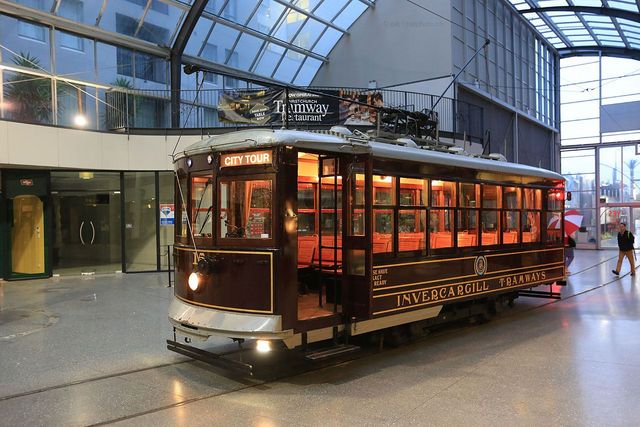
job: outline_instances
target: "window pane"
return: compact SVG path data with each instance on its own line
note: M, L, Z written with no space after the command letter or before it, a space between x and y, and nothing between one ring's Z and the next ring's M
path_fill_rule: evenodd
M454 223L453 210L447 209L432 209L430 212L429 228L430 226L430 248L435 249L453 247L453 225Z
M374 209L373 213L374 217L373 251L373 253L382 253L393 252L393 231L394 227L393 220L393 211L391 210Z
M35 24L30 22L18 20L4 15L0 15L0 40L4 46L8 46L12 51L16 53L15 55L2 48L0 56L2 59L2 63L12 66L17 65L23 67L36 69L40 71L44 70L51 71L50 60L49 32L47 27Z
M478 207L480 198L480 184L464 183L460 183L460 207Z
M427 206L428 190L428 180L422 179L404 178L400 178L400 206Z
M157 270L156 227L157 215L155 193L155 172L124 172L125 229L125 266L127 272Z
M538 210L542 209L542 191L539 189L533 189L525 188L524 191L523 208L528 210L534 209Z
M254 180L252 181L243 181L221 182L220 187L220 223L221 237L228 238L271 239L271 222L272 184L270 180Z
M510 244L519 243L520 216L520 213L517 211L504 211L503 214L503 244Z
M520 209L521 207L520 188L516 187L504 187L504 209Z
M375 175L373 176L374 198L374 205L395 205L395 177Z
M458 247L477 246L478 228L478 216L479 214L477 210L464 209L458 211Z
M180 234L179 232L180 237L186 238L189 234L189 224L187 212L188 185L186 177L179 177L179 184L178 193L176 196L177 207L180 214L179 217L179 225Z
M562 243L561 228L561 220L562 222L561 214L557 212L547 212L547 243Z
M425 232L426 216L426 210L400 210L399 213L398 227L399 235L399 251L409 251L422 250L426 248Z
M547 196L548 201L547 210L563 210L564 204L564 191L561 189L549 189L548 192L548 198Z
M56 68L57 74L76 80L83 80L92 82L96 81L95 70L94 51L93 40L79 37L60 31L56 31Z
M168 266L168 257L172 256L170 248L167 247L174 244L174 230L176 218L175 212L176 207L174 199L175 176L173 172L159 172L159 182L160 210L159 215L161 215L160 222L160 251L161 269L166 269ZM173 212L169 211L173 208Z
M448 181L432 180L432 194L431 198L432 202L432 206L441 207L456 207L456 183Z
M205 175L201 176L195 176L192 178L191 201L193 232L194 237L211 237L212 233L213 203L213 184L214 180L212 175Z
M52 124L52 103L51 80L46 78L33 75L8 71L3 71L4 107L4 118L31 123Z
M298 184L298 209L314 209L315 207L314 184Z
M502 205L501 194L501 187L494 185L483 185L482 208L495 208L499 209Z
M523 243L534 242L540 242L540 212L522 212L522 220L523 228L522 239Z
M57 101L58 105L57 114L58 124L64 126L75 126L96 129L95 97L96 93L94 88L75 84L73 85L58 81L57 86ZM86 124L81 124L80 120L84 120Z
M500 229L499 224L499 211L482 211L482 234L481 232L483 246L492 245L498 244L498 230Z

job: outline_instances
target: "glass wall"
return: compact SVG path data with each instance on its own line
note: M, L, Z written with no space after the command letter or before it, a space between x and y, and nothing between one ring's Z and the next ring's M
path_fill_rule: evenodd
M157 270L157 241L156 224L158 210L156 204L156 181L155 172L124 172L124 205L125 214L124 218L125 244L125 268L126 272Z
M173 245L174 239L175 216L174 191L176 184L175 174L172 172L160 172L159 175L160 229L159 235L160 251L160 265L162 270L166 269L168 265L168 260L171 255L171 250L170 245Z

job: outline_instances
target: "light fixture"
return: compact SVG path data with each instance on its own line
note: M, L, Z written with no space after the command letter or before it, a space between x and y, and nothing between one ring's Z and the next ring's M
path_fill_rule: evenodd
M193 271L190 275L188 279L188 283L189 287L193 292L197 291L200 286L200 276L197 272Z
M74 116L74 124L77 126L81 127L85 127L86 126L88 122L86 116L85 116L82 114L79 113Z
M214 155L210 154L207 156L207 160L208 164L212 164L213 162L213 156Z
M186 162L188 167L191 168L193 164L193 160L190 158L188 158Z
M271 351L271 345L270 341L266 340L258 340L256 346L256 350L260 353L266 353Z
M94 178L94 174L93 172L83 171L81 172L79 172L79 178L85 180L92 179Z

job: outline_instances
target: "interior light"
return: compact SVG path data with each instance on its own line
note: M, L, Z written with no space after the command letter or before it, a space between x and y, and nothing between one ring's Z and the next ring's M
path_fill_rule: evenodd
M196 272L192 272L189 277L188 279L188 283L189 287L193 292L197 291L200 286L200 277L198 273Z
M74 117L74 124L77 126L81 127L85 127L86 126L88 122L86 116L85 116L82 114L76 114Z
M256 350L261 353L266 353L271 351L271 345L270 341L266 340L257 340Z
M79 172L79 178L85 180L92 179L94 178L94 174L93 172L83 171L84 172Z

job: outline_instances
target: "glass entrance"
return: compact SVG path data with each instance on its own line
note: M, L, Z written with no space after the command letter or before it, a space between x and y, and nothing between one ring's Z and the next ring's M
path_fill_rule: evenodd
M54 227L53 274L105 273L122 270L120 173L103 172L51 172Z
M634 208L626 206L602 206L600 209L600 247L604 249L609 248L617 248L617 235L620 222L627 224L627 229L635 235L640 228L640 208Z

